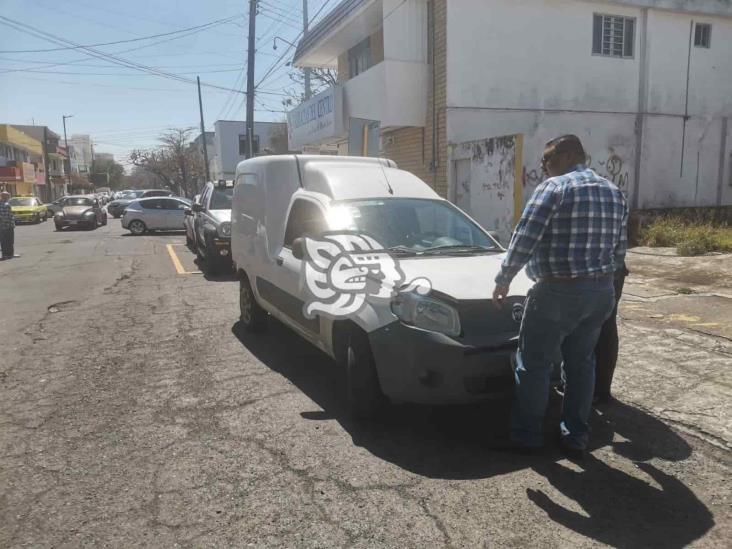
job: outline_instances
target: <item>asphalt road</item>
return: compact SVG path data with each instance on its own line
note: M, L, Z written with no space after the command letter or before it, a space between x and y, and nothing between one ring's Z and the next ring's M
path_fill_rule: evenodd
M487 440L505 429L509 402L456 408L392 407L389 417L379 424L354 424L345 419L338 397L340 374L332 362L274 322L266 335L246 336L237 326L237 282L231 278L208 279L198 271L181 233L129 237L111 217L108 226L92 231L54 232L51 223L17 228L15 249L23 256L0 265L0 547L154 546L319 547L554 547L610 545L624 547L722 547L730 544L730 460L724 428L705 438L703 425L690 416L683 425L655 415L654 394L669 398L676 380L654 374L672 362L682 383L704 366L728 368L730 353L702 341L664 340L656 328L625 323L617 395L621 401L593 412L592 455L581 465L570 463L553 450L541 457L514 457L489 450ZM730 405L721 393L714 402ZM169 249L181 261L177 270ZM550 415L558 417L556 400Z

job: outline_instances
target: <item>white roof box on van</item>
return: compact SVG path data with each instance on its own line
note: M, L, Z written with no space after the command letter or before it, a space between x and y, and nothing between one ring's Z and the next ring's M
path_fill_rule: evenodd
M320 155L278 155L274 156L259 157L243 161L237 167L237 173L272 172L282 176L284 164L289 164L296 171L300 186L306 190L324 194L335 200L362 198L397 197L426 198L440 198L425 182L409 172L398 169L393 161L382 158ZM264 176L265 181L271 178Z

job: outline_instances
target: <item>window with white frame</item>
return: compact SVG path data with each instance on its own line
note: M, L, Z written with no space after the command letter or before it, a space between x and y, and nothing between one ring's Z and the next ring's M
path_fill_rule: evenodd
M635 18L615 15L593 14L593 40L592 51L593 55L598 55L622 58L632 58L634 54Z
M703 23L696 23L695 25L694 44L696 47L709 48L711 43L711 24Z

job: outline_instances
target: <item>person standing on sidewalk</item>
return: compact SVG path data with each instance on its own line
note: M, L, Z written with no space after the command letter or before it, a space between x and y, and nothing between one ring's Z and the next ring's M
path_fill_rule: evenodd
M622 295L625 279L629 273L627 266L623 265L614 273L614 286L616 302L610 317L606 320L602 327L595 350L596 370L596 377L593 402L600 404L607 403L612 401L611 387L618 356L619 344L617 321L618 304Z
M2 251L2 260L14 258L14 236L15 222L13 212L9 203L10 195L8 192L4 191L0 193L0 247Z
M538 186L529 201L514 232L500 272L497 276L493 299L497 308L502 306L514 276L526 264L528 276L536 281L527 298L519 336L519 346L516 358L516 400L512 409L510 439L505 449L522 453L535 451L543 447L542 425L549 397L552 362L555 349L561 348L566 382L560 429L560 445L569 457L580 458L584 456L589 435L588 420L591 409L595 380L595 349L601 329L615 306L613 273L623 265L627 246L627 204L619 188L585 166L586 156L578 136L566 135L548 142L544 151L541 168L550 177Z

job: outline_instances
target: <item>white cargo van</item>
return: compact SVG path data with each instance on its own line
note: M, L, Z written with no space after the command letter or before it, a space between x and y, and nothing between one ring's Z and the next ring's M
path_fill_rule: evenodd
M508 301L499 311L491 302L495 278L505 251L487 232L454 205L441 198L424 182L385 159L356 157L283 155L249 159L238 164L232 206L232 256L240 281L240 322L250 331L265 329L268 313L337 360L346 370L346 399L353 416L371 416L386 400L428 403L452 403L467 402L506 393L513 385L510 357L515 350L526 294L533 283L522 272L514 279Z

